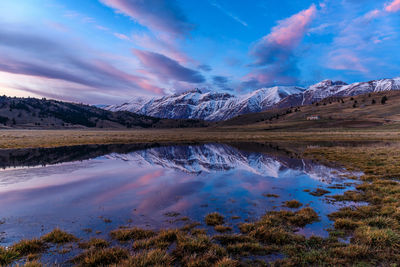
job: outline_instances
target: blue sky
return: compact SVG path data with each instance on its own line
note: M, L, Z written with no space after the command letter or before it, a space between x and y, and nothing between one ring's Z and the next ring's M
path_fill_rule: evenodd
M165 95L196 88L240 94L264 87L278 85L291 85L308 86L323 79L342 80L347 83L400 76L400 0L264 0L84 0L2 0L0 4L2 15L0 19L0 95L46 97L88 103L120 103L137 96Z

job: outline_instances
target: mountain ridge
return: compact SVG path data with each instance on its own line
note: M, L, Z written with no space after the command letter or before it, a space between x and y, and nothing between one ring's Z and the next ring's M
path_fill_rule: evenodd
M111 105L104 108L111 111L128 111L144 115L161 118L180 119L199 119L209 121L220 121L230 119L236 116L250 113L254 113L276 108L283 108L297 106L308 105L328 97L343 97L375 92L395 90L400 90L400 77L390 79L384 79L348 84L342 81L325 80L305 88L294 86L277 86L266 88L261 88L249 93L238 96L226 93L212 92L204 92L198 89L191 90L169 96L146 98L135 98L128 102L121 105Z
M256 112L260 112L282 100L285 97L291 94L302 92L305 89L295 86L278 86L269 88L261 88L250 93L238 97L228 93L210 92L203 93L201 90L192 90L169 96L165 96L158 98L143 98L135 99L121 105L110 105L106 109L112 111L129 111L139 114L162 118L185 119L199 119L211 121L225 120L241 114Z

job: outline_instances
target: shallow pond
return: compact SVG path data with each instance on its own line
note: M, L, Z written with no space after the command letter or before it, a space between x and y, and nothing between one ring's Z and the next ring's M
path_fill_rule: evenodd
M133 225L155 229L181 226L185 224L185 215L192 221L204 222L205 215L211 212L217 211L226 216L227 224L236 227L239 222L256 220L267 211L285 209L282 202L294 199L315 209L320 216L321 220L298 230L300 234L327 236L326 229L332 225L326 215L345 205L352 205L352 203L332 203L329 199L330 195L339 194L354 187L355 181L346 179L346 170L323 165L306 159L295 158L285 151L270 145L252 144L201 144L197 145L171 145L167 146L131 145L85 146L51 149L40 149L9 151L0 152L0 213L0 245L7 246L21 239L41 236L57 226L82 238L96 233L100 236L106 237L109 231L123 225ZM324 196L314 196L304 190L314 190L318 188L326 189L331 192ZM215 230L208 228L210 234Z

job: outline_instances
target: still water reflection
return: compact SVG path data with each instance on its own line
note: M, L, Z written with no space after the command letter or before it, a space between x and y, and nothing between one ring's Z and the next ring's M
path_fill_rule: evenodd
M270 146L250 145L204 144L200 145L178 145L149 147L145 145L133 146L84 146L72 148L25 150L0 152L1 167L0 174L0 237L1 245L7 245L20 239L39 236L57 226L80 236L86 235L84 229L88 228L106 235L107 231L122 225L136 225L149 228L174 227L185 222L176 220L186 215L192 220L203 222L206 213L217 211L227 216L229 224L235 226L238 222L257 219L267 211L283 209L282 202L295 199L315 209L321 217L321 221L298 230L305 235L316 234L326 236L326 230L331 224L326 215L340 208L323 197L313 196L302 190L309 189L324 188L331 192L328 196L350 189L352 185L342 176L348 173L343 169L329 167L307 160L292 157ZM176 218L167 217L166 213L180 213ZM277 194L278 198L266 197L266 194ZM257 147L259 152L251 152L251 147ZM239 220L229 219L233 216L240 216Z

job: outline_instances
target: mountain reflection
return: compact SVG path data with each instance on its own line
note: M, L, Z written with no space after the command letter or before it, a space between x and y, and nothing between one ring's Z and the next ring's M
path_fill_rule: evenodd
M332 168L319 164L317 164L310 160L293 158L276 154L270 154L258 152L253 152L243 151L226 144L205 144L201 145L168 146L152 148L133 152L125 154L120 154L114 153L107 155L108 159L121 160L142 166L157 166L193 174L210 173L222 171L237 170L242 170L261 176L278 178L286 176L297 175L303 173L308 174L311 178L323 180L329 182L341 175L347 173L344 169Z
M337 207L321 198L309 195L308 191L319 187L328 189L333 194L340 193L352 186L328 188L332 183L345 185L346 179L340 176L348 173L343 169L330 167L305 159L297 158L284 150L268 144L200 144L198 145L130 145L84 146L61 149L43 149L12 151L1 151L0 156L3 169L0 173L0 219L5 221L0 230L12 234L6 238L6 243L23 238L33 237L56 226L78 233L82 228L89 227L105 233L105 227L117 227L125 224L128 220L139 226L162 227L171 227L164 214L173 211L201 222L208 212L218 211L227 216L228 224L230 215L241 216L241 220L258 218L267 210L280 209L283 201L295 199L316 209L322 217L320 222L312 225L308 232L324 235L324 230L330 222L325 215L337 209ZM98 216L112 218L112 223L106 225ZM276 194L278 198L266 198L264 194Z

